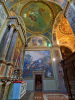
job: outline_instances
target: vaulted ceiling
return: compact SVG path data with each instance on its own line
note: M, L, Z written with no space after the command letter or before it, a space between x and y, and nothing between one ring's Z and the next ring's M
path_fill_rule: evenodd
M64 5L65 7L66 1L67 0L52 0L54 1L46 0L7 0L6 2L8 6L8 7L10 10L10 15L13 16L21 16L22 19L26 27L27 37L28 38L33 35L38 35L38 36L42 35L46 37L51 41L52 41L52 31L54 22L57 15L61 10L62 12Z

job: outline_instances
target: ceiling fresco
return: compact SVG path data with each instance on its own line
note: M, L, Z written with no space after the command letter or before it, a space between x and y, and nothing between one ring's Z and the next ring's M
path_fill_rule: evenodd
M54 21L57 15L61 10L62 12L62 7L55 3L48 0L49 1L45 0L47 1L43 0L39 1L31 0L7 0L6 2L8 6L8 7L10 10L10 15L13 16L21 16L23 20L23 21L25 24L26 28L27 38L28 38L33 35L35 34L36 35L41 35L41 34L46 37L51 41L52 41L52 30Z
M31 1L29 0L6 0L6 2L9 8L10 9L15 3L24 2ZM61 5L62 9L63 8L65 7L66 3L68 0L43 0L46 1L51 1L56 3L60 5ZM35 1L37 0L33 0Z
M64 8L66 4L66 2L69 0L55 0L55 2L62 6Z
M27 31L31 33L42 33L50 29L53 23L54 15L52 8L49 8L51 7L46 4L47 3L41 2L30 2L24 6L21 11L20 16L22 16L23 19L27 28Z

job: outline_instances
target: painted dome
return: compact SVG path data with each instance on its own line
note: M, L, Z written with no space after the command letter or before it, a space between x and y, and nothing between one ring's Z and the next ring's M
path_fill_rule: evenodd
M21 10L20 14L23 19L23 21L24 21L28 32L33 33L43 33L47 31L52 25L53 24L53 20L54 16L52 8L46 3L44 2L40 2L36 1L38 2L30 2L25 5L24 6Z

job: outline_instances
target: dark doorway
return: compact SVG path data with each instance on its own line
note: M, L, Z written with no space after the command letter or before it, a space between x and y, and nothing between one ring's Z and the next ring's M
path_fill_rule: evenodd
M42 91L42 75L35 75L35 91Z

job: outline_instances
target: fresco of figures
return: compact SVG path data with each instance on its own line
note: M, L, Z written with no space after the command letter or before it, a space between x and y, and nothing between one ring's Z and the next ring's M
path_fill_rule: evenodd
M44 71L45 73L45 77L48 78L52 77L53 76L51 62L50 55L50 51L25 51L25 57L24 62L23 75L24 78L32 78L33 76L32 77L33 71Z

